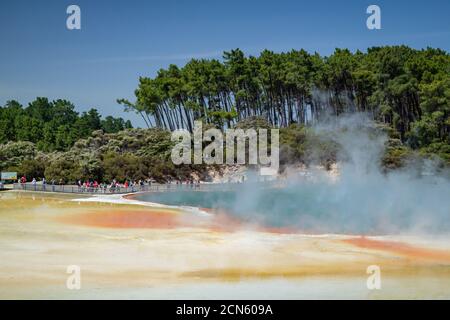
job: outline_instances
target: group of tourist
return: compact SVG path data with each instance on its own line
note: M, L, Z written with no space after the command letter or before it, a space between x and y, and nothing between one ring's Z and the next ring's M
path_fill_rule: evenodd
M125 180L124 184L120 184L117 180L113 179L113 181L109 184L105 182L99 183L95 180L86 180L83 182L79 179L77 183L78 188L78 192L101 192L105 193L109 190L110 193L125 191L129 191L133 192L138 191L144 191L146 185L151 187L151 182L149 179L146 183L143 179L136 182L135 180L129 180L131 181Z
M122 183L120 183L114 178L110 183L100 182L94 179L84 180L79 179L75 185L66 185L63 179L56 180L54 179L48 181L44 178L38 183L37 179L33 178L31 181L32 190L39 191L50 191L86 193L114 193L129 192L146 191L151 186L152 182L150 179L144 180L126 180ZM200 180L189 179L181 180L182 179L172 180L169 179L166 185L169 189L172 184L176 184L177 186L181 186L185 184L191 187L200 187ZM22 176L18 181L18 183L24 190L27 189L27 180L25 176Z
M58 182L53 179L49 182L44 178L41 179L39 190L45 191L64 191L64 187L67 191L71 190L82 193L87 192L94 193L101 192L105 193L109 191L110 193L119 192L127 192L144 191L146 186L151 186L151 180L146 181L142 180L137 181L133 180L126 180L123 184L114 179L111 183L102 182L102 184L95 180L85 180L84 182L80 179L76 182L76 190L68 189L72 186L66 186L62 178ZM26 189L27 181L26 177L22 176L17 182L23 187L21 188ZM31 180L32 189L37 190L38 183L36 177Z
M23 189L26 189L27 180L25 176L22 176L19 180L18 178L18 183L21 185ZM42 187L42 191L47 191L48 183L46 179L44 178L43 177L41 183ZM56 180L52 179L50 182L50 185L51 191L55 191L56 184L57 186ZM37 189L38 182L36 178L33 178L31 181L31 185L33 186L34 190L38 190ZM59 185L63 185L64 184L62 178L61 180L60 178Z

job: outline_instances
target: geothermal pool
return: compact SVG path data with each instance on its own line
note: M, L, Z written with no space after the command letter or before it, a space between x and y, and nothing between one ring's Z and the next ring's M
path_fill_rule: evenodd
M88 197L22 192L0 192L0 299L89 299L117 298L122 299L250 299L324 299L328 298L381 299L450 298L450 240L443 227L440 233L419 233L410 229L395 234L374 234L370 236L339 233L320 233L310 228L304 233L296 222L293 227L285 223L277 224L270 220L247 218L234 209L236 201L245 191L225 195L193 193L138 195L133 199L125 199L117 195ZM69 290L66 286L67 266L78 265L81 271L81 289ZM369 290L366 285L368 275L365 270L371 265L378 265L381 271L381 289ZM207 210L159 205L148 201L164 203L166 194L169 205L197 205L213 209ZM216 209L217 198L233 206ZM294 210L301 201L291 205ZM254 207L246 207L256 214ZM303 202L312 197L305 195Z
M450 199L446 194L450 187L448 183L439 184L434 181L398 179L401 181L378 181L372 177L372 182L362 181L344 181L333 183L329 181L287 182L271 186L254 183L249 183L226 186L221 190L216 186L210 190L208 186L200 189L185 187L177 187L164 192L141 193L131 197L136 200L178 206L188 206L204 208L225 214L240 221L275 228L288 228L293 231L307 233L363 234L382 235L403 233L411 231L417 232L446 234L450 233Z

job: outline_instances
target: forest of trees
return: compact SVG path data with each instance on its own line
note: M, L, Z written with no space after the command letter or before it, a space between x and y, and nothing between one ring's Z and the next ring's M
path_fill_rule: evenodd
M336 132L315 130L314 124L324 119L331 120L343 114L363 112L375 122L376 127L389 137L382 158L376 160L384 170L391 170L431 158L439 164L436 168L448 168L450 164L450 55L439 49L416 50L403 46L369 48L366 53L337 49L331 56L325 57L302 50L283 53L264 51L257 57L247 56L239 49L224 53L223 60L192 60L183 67L170 65L167 70L161 69L154 78L140 78L135 101L118 100L126 109L140 115L149 128L133 129L129 121L109 116L103 119L95 109L79 114L69 101L38 98L25 107L13 100L0 107L0 171L16 171L28 177L44 177L72 183L78 179L95 179L99 181L152 178L161 182L176 178L188 178L193 171L207 179L208 168L202 165L176 166L169 160L173 143L170 138L170 131L178 128L193 129L193 120L203 120L205 128L214 126L219 128L280 127L280 170L293 164L319 164L328 167L337 161L337 154L343 149L334 139Z
M90 136L93 131L101 129L106 133L114 133L132 127L131 122L109 116L102 120L100 115L96 109L92 109L79 115L76 111L73 104L66 100L62 100L50 101L46 98L38 98L33 101L25 108L17 101L8 101L4 107L0 107L0 144L12 141L27 141L36 144L37 149L43 151L61 151L68 150L78 140Z
M324 57L317 53L311 54L303 50L280 53L265 50L258 56L246 56L238 49L223 53L223 61L216 60L194 59L181 68L172 64L166 69L161 69L154 78L141 77L135 93L137 101L117 100L126 110L138 113L149 127L157 127L172 130L179 128L192 129L194 120L200 119L221 128L231 127L243 119L253 116L263 116L272 126L287 127L292 124L307 124L315 122L326 116L337 116L343 113L364 111L375 120L390 126L401 141L416 149L429 148L441 153L450 154L450 55L443 50L430 48L418 50L403 46L370 47L366 52L357 51L353 53L346 49L336 49L332 55Z

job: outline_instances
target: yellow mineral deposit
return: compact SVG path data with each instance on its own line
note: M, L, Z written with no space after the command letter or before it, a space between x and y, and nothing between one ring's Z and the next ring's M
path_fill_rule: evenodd
M334 298L381 299L406 298L450 298L450 252L448 238L405 235L401 236L309 235L276 228L268 229L229 218L226 214L202 211L191 211L178 208L137 204L130 199L118 201L86 201L62 195L15 192L2 192L0 196L0 299L28 298L39 299L131 298L135 299L164 298L253 298L283 298L287 299ZM370 290L367 286L367 266L380 266L381 289ZM80 289L67 286L68 266L79 266Z

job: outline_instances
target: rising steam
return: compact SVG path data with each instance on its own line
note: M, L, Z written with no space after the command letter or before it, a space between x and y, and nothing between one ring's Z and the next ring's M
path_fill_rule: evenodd
M290 227L307 232L340 233L391 234L411 232L444 233L450 232L450 181L441 175L429 175L417 174L424 169L410 166L402 170L385 173L380 169L380 161L388 137L362 114L346 117L342 117L316 125L315 130L333 132L335 140L341 145L342 151L339 155L340 174L338 180L333 180L324 172L314 172L310 179L295 174L295 170L291 170L285 183L279 188L266 188L250 183L239 186L234 199L225 204L231 211L242 219L250 221L257 221L266 225Z

